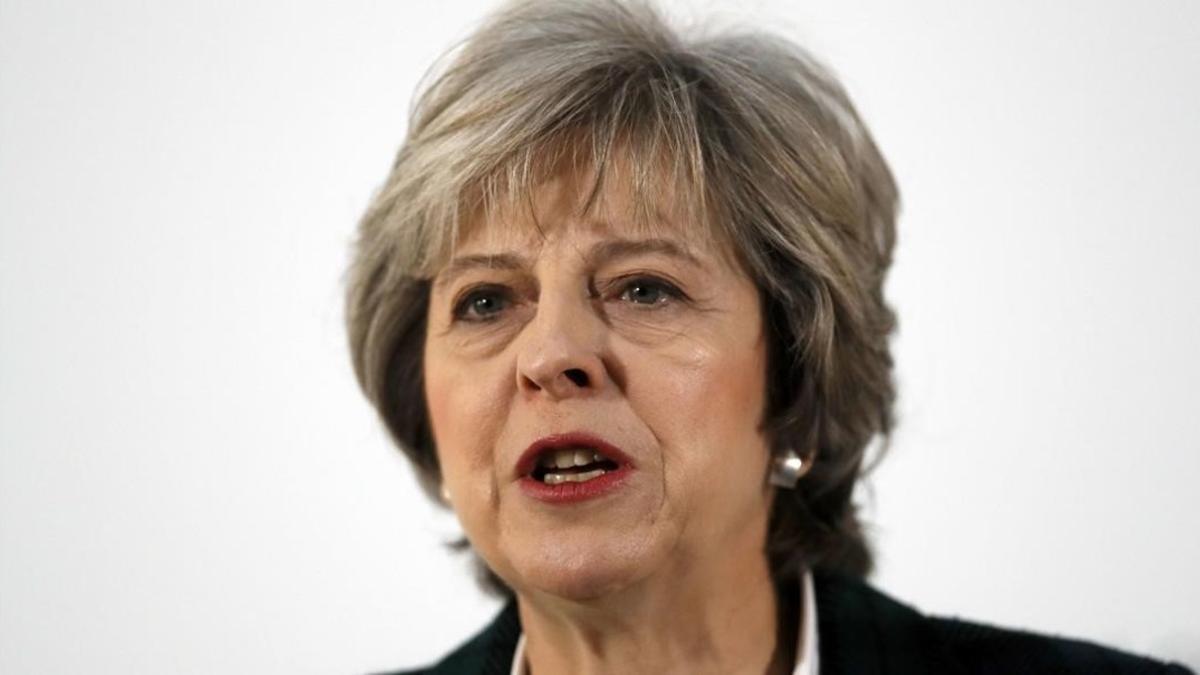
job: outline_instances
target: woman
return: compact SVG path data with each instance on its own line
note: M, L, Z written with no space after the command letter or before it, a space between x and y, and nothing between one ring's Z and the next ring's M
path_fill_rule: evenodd
M885 162L838 82L794 45L763 35L730 35L683 41L644 5L600 0L511 4L480 27L421 96L391 174L361 222L348 295L348 323L357 377L432 496L453 508L493 590L510 600L492 625L428 671L434 673L851 673L1186 672L1096 646L924 616L864 585L872 558L850 498L869 442L890 436L894 393L888 340L896 321L881 292L893 249L897 191Z

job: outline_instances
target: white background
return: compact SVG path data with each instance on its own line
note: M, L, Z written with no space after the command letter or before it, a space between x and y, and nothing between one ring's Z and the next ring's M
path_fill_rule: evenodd
M431 661L482 625L495 609L472 585L463 562L442 550L457 526L428 505L353 382L341 322L342 277L353 227L402 138L411 93L427 65L484 14L488 2L189 2L0 0L0 673L354 673ZM1200 665L1200 443L1197 439L1200 326L1200 217L1200 5L1190 0L1130 2L692 2L698 16L721 15L773 26L809 46L842 76L896 171L905 202L890 293L901 319L897 341L900 428L893 452L864 496L879 548L878 586L926 611L1075 636Z

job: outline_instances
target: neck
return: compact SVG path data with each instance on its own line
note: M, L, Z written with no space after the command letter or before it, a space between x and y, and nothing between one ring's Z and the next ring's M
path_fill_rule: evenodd
M619 592L594 600L577 602L534 592L520 594L518 605L526 641L526 658L531 674L569 672L587 675L595 673L723 673L784 675L793 669L796 628L794 607L795 587L778 597L761 547L751 547L745 560L708 555L709 564L678 566Z

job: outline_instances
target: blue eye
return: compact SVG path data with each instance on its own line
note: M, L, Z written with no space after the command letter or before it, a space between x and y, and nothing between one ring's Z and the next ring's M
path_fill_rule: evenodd
M454 318L466 321L488 321L510 305L510 298L508 292L504 289L492 287L486 287L467 292L455 306L454 311Z
M620 298L636 304L650 306L661 304L670 300L683 297L682 292L670 284L656 279L644 277L638 277L626 284Z

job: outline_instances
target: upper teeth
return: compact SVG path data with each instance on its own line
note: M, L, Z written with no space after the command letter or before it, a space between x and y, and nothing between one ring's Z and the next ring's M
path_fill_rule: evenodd
M599 453L589 449L577 448L579 449L561 449L543 454L539 459L539 465L544 467L565 469L575 466L582 466L596 462L604 461L604 457Z

